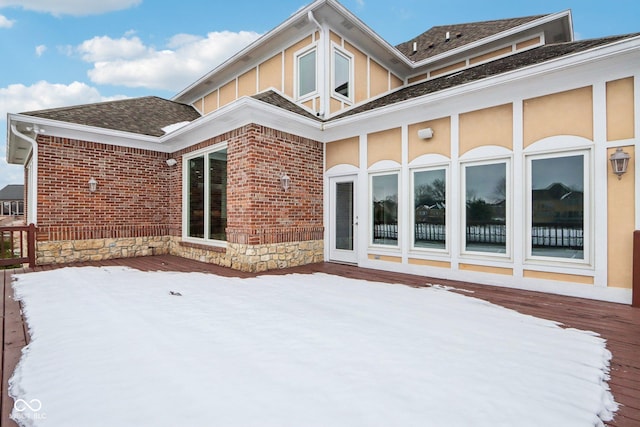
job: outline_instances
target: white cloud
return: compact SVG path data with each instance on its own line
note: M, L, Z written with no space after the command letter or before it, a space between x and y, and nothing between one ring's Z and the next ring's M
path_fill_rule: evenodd
M157 49L143 44L139 38L131 36L114 39L107 37L97 37L82 43L75 49L85 61L93 63L93 67L88 73L91 81L97 84L123 85L130 87L141 87L174 91L179 90L211 70L238 51L259 37L258 33L246 31L236 32L210 32L206 38L187 34L178 34L169 39L165 49Z
M11 20L7 18L3 15L0 15L0 28L11 28L15 22L14 20Z
M126 9L139 5L143 0L102 0L98 1L76 0L58 0L54 1L48 0L0 0L0 7L18 6L28 10L49 13L55 15L68 15L79 16L92 15Z
M142 41L137 37L114 39L106 36L92 38L85 41L77 47L77 51L82 55L82 59L87 62L105 62L124 59L134 59L146 55L150 50L143 45Z
M35 52L38 57L42 56L47 49L47 46L45 45L39 45L35 47Z
M67 85L63 84L55 84L44 81L40 81L30 86L26 86L22 84L14 84L4 88L0 88L0 117L6 117L6 113L16 113L80 104L99 102L111 99L115 99L124 98L120 96L108 98L101 95L97 89L84 83L76 82Z

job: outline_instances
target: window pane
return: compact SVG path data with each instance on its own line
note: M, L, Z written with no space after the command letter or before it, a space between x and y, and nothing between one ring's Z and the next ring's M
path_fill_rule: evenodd
M391 175L372 176L373 218L373 243L377 244L397 246L398 242L398 174Z
M341 183L336 183L336 200L335 213L336 217L335 224L335 242L336 249L349 250L353 250L354 215L353 210L353 182L343 182Z
M506 253L506 163L501 163L475 166L469 166L465 167L466 209L466 250L471 251L491 253Z
M316 89L316 51L314 50L298 57L298 96L302 96L314 92Z
M444 249L446 241L446 226L445 222L446 214L446 175L444 169L428 171L414 172L414 213L415 217L414 234L414 247L427 248Z
M188 229L188 236L195 237L204 238L204 204L205 200L204 177L204 157L199 157L189 160L189 206Z
M579 259L584 259L584 155L532 160L531 165L532 185L531 204L532 208L531 251L532 255L540 256Z
M209 154L209 204L210 208L209 238L216 240L226 240L227 212L227 149Z
M334 91L339 94L348 98L349 96L350 62L349 58L335 51L334 56Z

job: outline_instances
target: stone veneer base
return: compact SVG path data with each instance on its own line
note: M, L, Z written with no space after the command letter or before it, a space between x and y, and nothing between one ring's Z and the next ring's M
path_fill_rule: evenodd
M183 243L180 238L168 236L116 238L79 240L49 241L37 242L37 259L36 263L40 265L70 263L88 261L99 261L108 259L169 254L203 262L210 263L246 272L259 272L320 262L324 261L324 244L322 240L316 240L255 245L228 243L226 248L213 247Z

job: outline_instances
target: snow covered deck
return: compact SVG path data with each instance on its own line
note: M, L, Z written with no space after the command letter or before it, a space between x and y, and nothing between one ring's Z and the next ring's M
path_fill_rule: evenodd
M456 282L437 280L435 283L473 291L473 296L527 314L560 322L569 327L597 332L607 340L607 347L613 354L610 385L614 396L620 407L613 422L607 424L613 426L631 426L640 424L640 360L637 356L640 352L640 310L622 305L565 297ZM10 284L13 271L0 269L0 289L4 296L0 311L2 318L2 336L3 344L0 360L2 383L1 405L2 409L0 424L4 426L15 426L9 417L13 404L7 393L7 383L21 354L21 350L29 340L20 312L20 305L12 299L13 291ZM249 277L253 275L171 256L142 257L81 264L96 266L126 266L146 271L158 271L209 272L224 276ZM430 280L424 277L370 270L335 264L324 263L269 273L309 273L320 272L367 280L405 284L411 286L422 286ZM37 267L36 271L48 270L55 267Z

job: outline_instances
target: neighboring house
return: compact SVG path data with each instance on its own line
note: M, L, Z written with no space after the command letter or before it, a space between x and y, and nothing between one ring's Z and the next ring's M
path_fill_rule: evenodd
M38 225L38 263L56 263L160 253L168 253L243 270L260 271L320 261L346 262L366 267L623 302L632 301L632 232L640 227L640 209L635 190L640 103L640 37L636 34L575 41L570 11L521 18L436 27L394 48L335 0L317 0L169 100L150 97L8 115L8 161L26 166L29 221ZM580 236L569 239L534 227L540 205L532 202L535 192L556 182L584 193L570 212L582 218ZM441 205L444 225L429 231L416 226L417 188L437 184L446 199ZM619 146L632 157L627 173L619 180L609 167L609 157ZM487 207L489 221L475 222L467 217L473 204L478 212Z
M0 190L0 216L19 216L24 214L24 185L8 185Z

